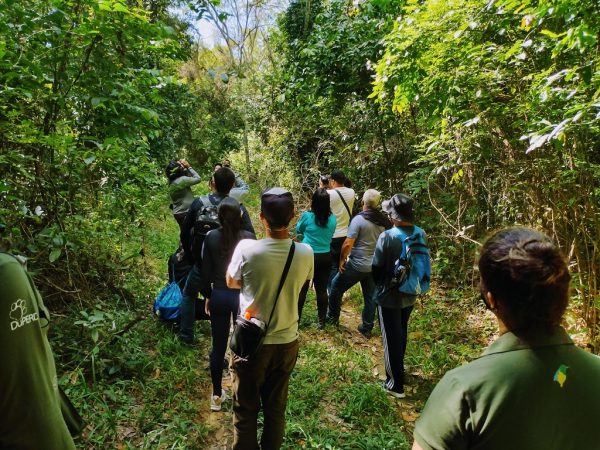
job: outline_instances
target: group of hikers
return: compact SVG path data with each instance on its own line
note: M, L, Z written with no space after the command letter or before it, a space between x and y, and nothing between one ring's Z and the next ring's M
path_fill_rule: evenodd
M226 395L222 387L222 377L231 325L238 317L259 320L267 329L260 350L251 358L243 358L233 352L230 367L233 377L234 449L257 449L257 416L262 406L265 419L260 448L279 448L283 442L284 416L289 379L298 355L298 326L311 282L316 292L318 328L322 330L328 324L339 327L342 297L353 285L360 283L364 299L362 322L357 329L367 338L371 338L377 302L379 309L387 378L383 386L393 397L404 398L404 355L407 342L407 323L417 295L428 290L430 278L429 255L425 232L414 224L413 201L408 195L398 194L381 203L381 193L374 189L367 189L362 196L362 209L353 216L355 193L343 172L337 169L319 181L319 186L312 194L310 210L303 213L297 221L293 240L288 231L296 213L293 195L285 189L274 187L262 192L259 217L267 238L258 240L246 208L230 195L239 178L226 163L215 167L209 182L211 193L194 199L189 186L200 182L199 175L183 160L171 162L167 169L174 214L180 226L180 241L185 257L194 263L184 284L178 337L184 344L193 346L196 299L199 293L205 298L205 309L211 320L212 348L210 354L210 368L213 388L210 400L211 411L219 411ZM392 276L395 270L407 269L408 264L410 268L402 285L393 285ZM203 232L210 208L217 209L218 224ZM188 208L182 219L181 198ZM203 244L194 246L200 237ZM175 169L179 177L170 176ZM398 268L401 256L404 266Z
M312 193L310 210L301 214L295 225L295 237L289 231L297 212L291 192L275 186L262 192L259 218L267 237L256 241L253 225L244 206L228 195L239 177L225 163L212 173L210 196L193 200L180 230L183 252L193 253L194 265L184 286L180 340L193 345L193 306L198 292L206 298L206 312L210 315L212 334L210 364L213 387L211 409L218 412L226 396L221 381L232 318L235 322L232 340L239 339L236 328L241 318L258 321L266 331L260 348L248 358L237 355L232 343L231 369L234 424L234 449L278 449L283 444L288 384L298 356L298 326L311 282L315 290L319 330L329 324L339 327L342 297L349 288L360 282L364 303L358 331L370 339L377 310L383 343L386 378L382 388L393 397L404 398L404 355L406 350L408 321L417 297L430 289L430 259L425 232L415 224L413 199L401 192L382 202L380 191L368 189L362 194L360 212L352 214L356 194L342 171L337 170L319 179L319 187ZM413 449L499 448L600 448L600 432L593 422L594 412L600 412L600 389L589 387L600 382L600 359L576 347L561 326L568 299L569 272L562 254L547 236L530 228L514 227L495 232L484 244L479 256L480 286L484 304L497 318L500 336L478 360L449 372L436 387L416 425ZM217 207L219 227L206 233L200 253L193 251L194 228L209 203ZM264 417L262 434L258 442L258 413L262 408ZM537 417L532 421L526 411L533 410ZM556 411L570 411L568 420ZM573 435L565 423L579 431Z
M258 240L243 200L249 189L225 162L210 175L210 195L194 198L190 187L201 179L185 160L172 161L167 170L174 215L180 227L181 255L192 266L185 278L178 336L185 345L195 345L194 322L198 293L205 298L204 308L211 321L212 348L209 361L213 388L210 400L211 411L219 411L226 396L222 386L224 361L233 318L234 328L230 343L234 434L233 449L279 449L283 444L288 386L299 353L298 325L311 281L316 293L318 328L339 325L342 294L360 282L364 301L359 331L369 338L377 310L383 343L386 375L383 389L396 398L404 398L404 358L409 318L417 297L428 290L430 278L429 254L425 232L416 225L412 198L399 192L381 203L381 194L372 188L363 192L360 212L352 215L355 193L340 170L321 180L312 197L310 211L304 212L296 223L296 235L292 240L289 229L297 213L292 193L274 186L261 193L259 218L266 237ZM564 256L548 236L531 228L513 227L494 231L479 251L478 267L482 302L497 318L499 337L475 361L449 371L435 387L415 425L413 449L600 449L600 358L576 347L561 325L568 304L570 276ZM72 417L72 407L58 387L55 367L46 335L50 316L21 258L8 253L7 243L0 238L0 282L3 290L0 305L0 339L4 364L0 365L0 408L6 413L0 424L0 449L75 449L71 435L81 431L81 422ZM264 419L259 443L258 416L262 408Z

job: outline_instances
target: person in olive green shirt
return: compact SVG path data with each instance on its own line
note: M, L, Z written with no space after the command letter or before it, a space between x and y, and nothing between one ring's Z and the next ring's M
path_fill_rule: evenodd
M76 449L61 412L61 403L54 360L47 338L49 315L35 286L23 266L24 261L6 253L0 253L0 349L0 409L2 416L0 423L0 448L15 450L65 450Z
M568 288L570 277L566 264L558 249L547 236L528 228L509 228L496 233L484 243L479 261L482 297L486 305L498 318L500 337L475 361L448 372L434 389L415 427L413 450L430 449L541 450L600 449L600 358L576 347L560 324L568 302Z

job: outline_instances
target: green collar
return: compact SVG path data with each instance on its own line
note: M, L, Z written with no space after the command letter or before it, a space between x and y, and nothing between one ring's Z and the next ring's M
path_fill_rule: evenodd
M526 341L520 338L511 332L508 332L501 336L488 347L481 356L482 357L494 354L502 353L519 350L564 345L574 345L568 334L562 327L558 327L552 334L540 334Z

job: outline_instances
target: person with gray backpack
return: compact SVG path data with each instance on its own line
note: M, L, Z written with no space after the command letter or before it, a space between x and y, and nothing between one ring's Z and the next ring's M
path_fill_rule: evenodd
M179 339L188 346L194 345L194 326L196 314L196 299L202 286L201 276L202 272L202 249L205 238L209 231L219 228L220 224L218 217L218 206L223 199L227 197L235 182L235 174L230 169L223 167L213 173L210 183L212 193L195 199L190 208L181 228L181 241L187 260L193 264L184 287L180 313L180 324ZM241 205L243 229L254 234L254 230L248 212L245 207Z
M386 376L384 388L389 394L397 398L404 398L404 359L407 343L407 331L408 321L418 295L426 293L429 289L431 272L429 251L425 232L414 224L413 199L405 194L397 194L381 204L394 226L380 235L377 242L372 263L372 274L377 288L375 300L378 306L380 327L383 341Z

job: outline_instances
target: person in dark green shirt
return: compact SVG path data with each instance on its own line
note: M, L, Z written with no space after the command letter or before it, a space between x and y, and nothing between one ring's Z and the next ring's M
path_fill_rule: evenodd
M497 317L500 337L475 361L448 372L433 390L415 427L413 450L429 449L542 450L600 449L600 358L576 347L560 324L567 305L570 275L560 251L547 236L528 228L508 228L495 233L484 243L479 261L482 297L486 305Z
M47 338L49 314L43 303L40 295L24 267L24 260L6 253L0 253L0 359L0 409L2 416L0 423L0 448L15 450L65 450L76 449L61 411L61 403L54 360Z

